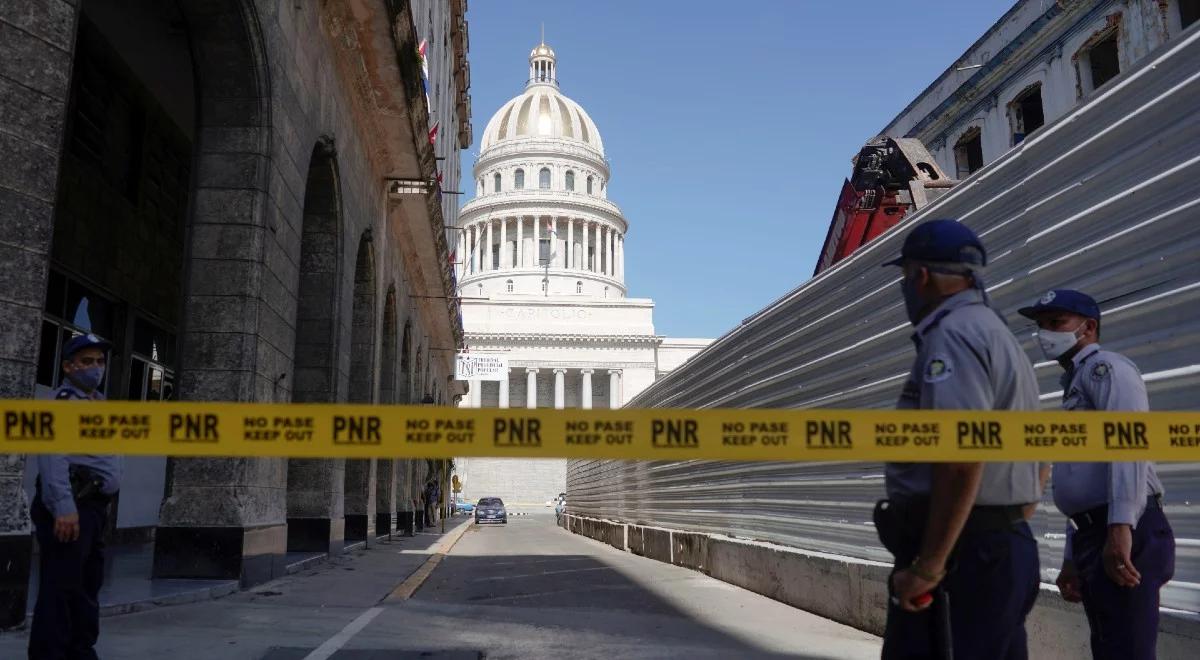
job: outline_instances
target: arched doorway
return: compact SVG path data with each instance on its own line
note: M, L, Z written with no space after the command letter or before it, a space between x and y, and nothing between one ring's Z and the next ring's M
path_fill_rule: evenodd
M386 292L383 311L383 327L380 357L380 391L379 402L384 405L394 405L396 401L397 381L398 337L396 298L396 289L393 284ZM376 512L376 531L377 535L391 534L396 528L397 515L396 468L400 461L392 459L378 459L377 463Z
M375 360L377 309L375 255L371 231L366 230L360 240L356 260L353 294L350 357L349 400L353 403L374 403L376 378ZM345 541L365 541L369 544L375 540L376 510L375 495L377 476L375 459L346 459L345 464Z
M334 402L344 399L339 394L339 385L342 381L338 356L338 308L343 226L340 196L340 178L332 143L324 140L313 147L306 179L301 236L294 362L295 377L293 381L292 400L296 402ZM344 459L289 459L287 473L287 546L289 552L339 552L345 538L343 501Z

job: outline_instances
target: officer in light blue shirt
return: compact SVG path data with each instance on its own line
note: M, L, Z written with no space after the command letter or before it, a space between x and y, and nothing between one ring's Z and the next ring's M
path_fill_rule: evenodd
M1159 590L1174 575L1174 535L1162 509L1163 487L1150 461L1116 463L1054 463L1052 474L1055 506L1069 518L1063 564L1057 581L1064 599L1084 604L1090 626L1092 651L1094 659L1154 658L1159 618ZM1018 311L1038 324L1037 338L1046 357L1062 364L1063 408L1067 410L1149 411L1147 390L1137 366L1125 356L1102 349L1099 343L1101 311L1094 299L1079 291L1057 288L1044 294L1035 304Z
M1022 660L1028 656L1024 623L1037 595L1039 580L1037 546L1025 518L1025 508L1041 498L1039 465L1031 462L997 462L989 463L889 463L884 467L887 498L876 505L875 521L880 538L896 559L889 585L889 604L882 656L886 660L957 657ZM1039 402L1033 367L1006 323L988 302L981 272L987 261L984 245L969 228L954 220L932 220L916 226L905 239L900 258L887 264L903 267L902 292L908 317L915 328L916 357L896 407L903 409L1033 410ZM946 429L941 442L954 442L953 431Z
M39 588L30 635L29 657L34 658L96 658L94 647L99 633L98 594L103 581L103 535L107 524L108 506L118 491L122 465L118 457L93 455L44 455L38 458L38 478L31 513L39 549ZM104 380L110 343L90 334L74 337L64 346L62 367L64 379L53 395L56 400L100 400L104 398L99 389Z

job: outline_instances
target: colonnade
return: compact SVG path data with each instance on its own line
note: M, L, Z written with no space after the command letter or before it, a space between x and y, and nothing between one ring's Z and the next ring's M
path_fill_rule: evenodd
M462 277L490 271L548 266L557 269L591 272L624 281L624 237L616 226L602 222L576 218L520 216L501 218L488 218L467 224L459 231L456 254ZM549 238L549 255L541 255L541 242ZM549 264L544 263L543 258L548 258Z
M592 369L574 369L547 367L554 373L553 404L555 409L565 408L568 375L579 378L580 407L584 409L592 409L593 379L598 370ZM538 408L538 375L544 368L528 367L523 369L526 382L525 390L526 398L524 408ZM618 369L601 370L607 375L608 383L609 409L619 408L622 404L621 400L622 370ZM519 378L521 369L510 370L507 378L499 381L498 408L510 408L510 382L515 372ZM483 406L481 381L470 381L469 402L470 407L479 408Z

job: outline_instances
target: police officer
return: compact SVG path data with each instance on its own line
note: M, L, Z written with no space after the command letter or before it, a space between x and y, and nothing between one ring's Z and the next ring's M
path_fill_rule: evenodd
M1055 463L1052 470L1053 494L1057 508L1069 518L1062 568L1057 583L1065 600L1084 603L1091 632L1092 655L1097 659L1154 659L1159 618L1159 591L1174 573L1175 547L1173 532L1162 510L1163 487L1151 462L1077 463ZM1101 313L1098 304L1087 294L1067 288L1048 291L1033 305L1018 311L1038 324L1037 339L1047 359L1058 361L1065 371L1062 377L1064 410L1149 410L1147 391L1138 368L1126 356L1102 349L1099 343Z
M888 463L885 468L886 499L876 505L875 519L880 538L896 559L889 585L889 605L882 658L1022 659L1028 657L1024 621L1036 598L1039 582L1037 546L1024 516L1024 507L1039 500L1042 486L1037 463ZM900 409L1032 410L1038 406L1038 390L1031 364L1002 318L990 307L980 271L987 264L984 246L970 229L954 220L932 220L916 226L907 236L899 258L887 264L903 267L902 294L918 352L897 404ZM948 432L941 441L955 441Z
M107 506L118 490L121 467L117 457L88 455L44 455L38 458L39 474L31 512L40 554L39 588L30 635L29 656L31 660L92 659L97 657L94 648L99 632L98 594L103 580L103 535L107 521ZM103 400L99 387L104 380L109 343L88 333L73 338L64 346L62 368L64 379L53 395L56 400Z

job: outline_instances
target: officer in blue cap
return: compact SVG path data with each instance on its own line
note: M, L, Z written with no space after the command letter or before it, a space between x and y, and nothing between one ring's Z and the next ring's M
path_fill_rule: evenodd
M39 588L30 635L29 658L34 659L97 658L94 648L99 632L98 594L103 581L103 536L107 521L108 505L119 489L121 465L116 456L78 455L41 455L38 460L38 478L31 513L40 552ZM55 400L104 400L99 388L104 381L109 343L90 333L74 337L65 344L62 355L63 382L52 395Z
M1020 659L1028 657L1024 622L1036 598L1039 582L1038 549L1025 517L1026 506L1039 501L1043 484L1036 462L1010 463L889 463L884 467L887 498L876 505L875 521L880 538L896 559L889 585L889 605L882 657L886 660L946 657ZM1035 410L1038 406L1038 388L1030 361L1000 315L989 306L981 271L987 262L985 247L971 230L955 220L932 220L916 226L907 236L899 258L886 264L903 268L901 289L908 318L915 328L912 338L918 352L897 404L900 409Z
M1174 573L1175 547L1173 532L1162 510L1163 487L1151 462L1110 463L1054 463L1052 475L1053 495L1057 508L1069 518L1062 569L1056 581L1065 600L1084 603L1091 632L1091 649L1095 659L1155 658L1159 616L1159 591ZM1047 292L1034 304L1018 311L1038 324L1036 337L1046 357L1063 366L1063 410L1149 411L1147 390L1137 366L1123 355L1102 349L1099 343L1101 311L1094 299L1080 291L1059 288Z

